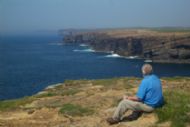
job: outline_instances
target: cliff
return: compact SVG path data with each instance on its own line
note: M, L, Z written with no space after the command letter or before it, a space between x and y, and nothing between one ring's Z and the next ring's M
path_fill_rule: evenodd
M123 56L138 56L139 58L148 59L152 60L153 62L176 63L190 63L190 32L188 31L179 31L181 32L176 31L170 32L142 29L128 29L116 30L112 29L114 30L89 31L85 31L79 32L81 31L74 32L70 31L70 34L68 34L64 35L64 40L63 38L64 43L84 43L90 46L94 49L98 51L108 52L113 51L111 52L116 53Z
M126 77L122 78L118 78L97 80L80 80L66 81L62 83L51 86L47 88L43 91L37 94L32 96L14 100L0 101L0 126L5 127L109 127L105 120L108 117L112 115L115 108L120 100L124 94L130 95L136 93L139 84L141 79L137 78L131 78ZM115 127L132 127L130 126L139 127L170 127L181 127L190 126L190 107L189 109L190 96L189 92L190 88L190 78L185 78L176 77L172 78L165 78L161 79L163 85L164 95L166 103L163 108L158 109L151 113L144 113L141 118L135 121L127 122L122 122L119 124L112 126ZM130 113L129 111L126 115Z

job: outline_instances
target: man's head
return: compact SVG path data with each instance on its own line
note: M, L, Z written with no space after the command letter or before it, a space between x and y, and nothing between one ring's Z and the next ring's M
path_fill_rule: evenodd
M151 65L149 64L144 64L142 67L142 71L143 75L150 75L153 71L153 69Z

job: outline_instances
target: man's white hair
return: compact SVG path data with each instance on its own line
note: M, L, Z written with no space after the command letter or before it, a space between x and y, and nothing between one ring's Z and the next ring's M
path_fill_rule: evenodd
M148 64L144 64L142 67L142 71L143 75L148 75L152 73L153 72L153 68L152 65Z

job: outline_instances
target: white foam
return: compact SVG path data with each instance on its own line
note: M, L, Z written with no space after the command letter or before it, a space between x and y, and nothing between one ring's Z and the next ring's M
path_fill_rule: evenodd
M84 44L80 44L81 47L87 47L89 45Z
M47 87L44 89L51 89L61 85L63 85L63 83L56 83L58 84L54 84Z
M140 57L138 56L131 56L125 57L127 56L121 56L115 53L112 53L103 57L108 57L119 58L132 59L138 59Z
M143 62L149 63L154 61L151 61L153 60L148 59Z
M115 57L113 58L122 57L120 55L116 54L112 54L104 56L107 57Z
M128 56L130 57L126 57L124 58L131 59L135 59L139 57L137 56Z
M108 53L114 54L114 51L109 51Z
M86 49L80 50L76 49L72 51L77 52L95 52L95 50L91 49Z

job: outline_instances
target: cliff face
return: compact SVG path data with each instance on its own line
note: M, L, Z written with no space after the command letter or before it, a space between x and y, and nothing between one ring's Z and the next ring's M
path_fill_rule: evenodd
M118 31L103 31L99 32L87 32L79 33L72 35L66 35L64 38L64 42L67 43L84 43L90 46L94 49L98 51L104 51L106 52L111 51L120 55L125 56L138 56L141 58L154 60L152 61L157 62L163 62L184 63L190 63L190 34L188 33L162 33L151 31Z

